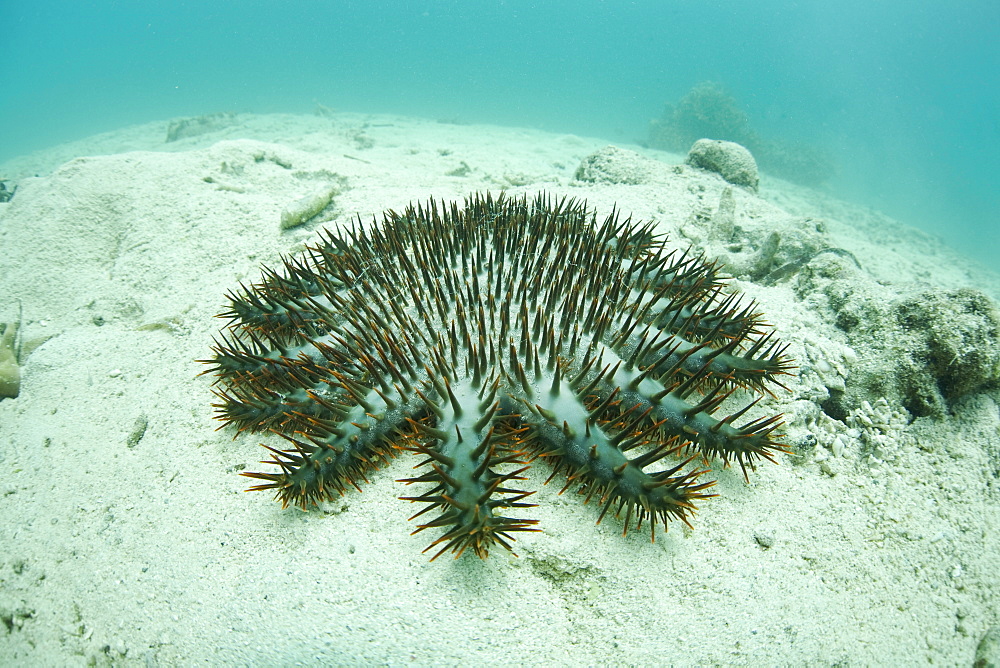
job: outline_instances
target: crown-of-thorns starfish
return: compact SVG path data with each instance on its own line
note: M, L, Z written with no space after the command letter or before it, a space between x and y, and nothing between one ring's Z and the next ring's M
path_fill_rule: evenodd
M309 506L358 486L368 471L402 449L422 456L423 473L404 482L426 485L418 495L402 498L427 505L414 518L436 510L438 514L416 528L443 531L425 550L486 555L494 543L510 550L514 532L536 531L536 520L508 516L507 511L534 506L517 484L531 460L540 457L579 491L603 505L598 522L609 512L651 526L689 518L712 484L691 460L737 462L743 471L783 449L775 432L781 416L764 417L741 424L743 415L792 367L784 349L751 304L724 290L717 266L687 252L669 251L650 225L631 222L613 212L601 224L582 202L540 195L532 201L478 193L461 204L430 201L399 213L387 210L381 222L323 233L321 240L278 270L264 269L262 281L228 295L229 307L219 316L230 320L207 363L218 377L217 418L242 430L275 432L289 444L283 450L267 445L274 471L242 473L263 482L251 490L273 490L283 505ZM734 412L715 415L724 401L736 392L757 397Z

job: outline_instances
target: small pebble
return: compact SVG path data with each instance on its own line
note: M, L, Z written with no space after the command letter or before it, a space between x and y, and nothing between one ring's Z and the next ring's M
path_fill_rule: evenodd
M754 532L754 539L762 548L767 549L771 548L774 544L775 540L774 535L768 532L760 531Z

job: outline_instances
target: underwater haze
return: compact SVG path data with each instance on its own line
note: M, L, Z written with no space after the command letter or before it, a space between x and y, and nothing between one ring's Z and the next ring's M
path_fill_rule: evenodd
M994 267L1000 240L1000 140L1000 3L995 0L843 0L835 2L773 0L708 2L657 0L618 1L576 0L268 1L0 0L0 161L58 143L136 123L223 111L310 113L318 103L343 111L402 114L462 122L500 124L595 136L622 143L646 143L651 122L703 81L715 82L737 101L753 131L774 141L809 145L828 158L833 168L822 188L937 234L968 255ZM394 203L372 202L374 210Z

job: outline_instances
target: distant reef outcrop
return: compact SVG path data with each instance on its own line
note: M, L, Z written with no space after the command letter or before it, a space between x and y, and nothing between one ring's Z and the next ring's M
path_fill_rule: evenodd
M734 142L746 148L753 154L760 169L765 173L807 186L820 186L835 174L835 165L831 157L820 148L803 143L763 136L751 127L747 116L734 97L720 83L705 81L696 85L675 104L667 104L660 118L650 121L648 147L684 154L699 138Z

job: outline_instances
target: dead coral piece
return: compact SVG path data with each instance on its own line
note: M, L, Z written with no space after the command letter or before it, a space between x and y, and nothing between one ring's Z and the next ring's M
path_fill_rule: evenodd
M19 395L21 377L16 344L18 327L17 323L0 323L0 399L7 398L15 398Z
M282 230L288 229L302 225L318 215L332 203L333 199L340 191L337 186L328 185L290 204L281 212L280 225Z
M709 237L716 240L728 241L733 238L736 216L736 205L733 193L732 188L727 186L723 190L721 194L717 210L712 216L709 222Z
M913 359L922 363L944 399L950 402L1000 378L1000 314L995 303L983 293L973 289L928 290L896 304L892 311L903 331L912 334L912 342L908 347L908 352Z
M609 145L588 156L582 160L574 175L577 180L593 183L609 183L614 184L637 185L647 183L650 177L648 165L649 160L637 153Z
M317 101L315 101L314 115L326 118L334 118L337 113L335 108L327 106Z
M5 203L10 201L13 197L17 190L17 186L15 185L9 190L7 189L5 180L0 180L0 203Z
M232 112L221 112L217 113L171 121L167 130L166 142L170 143L181 139L199 136L220 130L233 125L236 120L236 114Z
M691 148L685 162L691 166L719 173L727 182L737 185L746 187L756 192L758 188L759 179L757 165L752 154L744 147L736 143L728 141L707 139L698 139Z
M882 289L868 293L853 289L845 281L834 281L824 290L836 315L835 323L848 333L852 347L868 351L851 371L845 395L833 398L833 414L846 412L874 393L904 407L915 416L943 416L957 400L1000 380L1000 313L995 302L978 290L966 288L955 290L933 289L910 293L888 302Z

